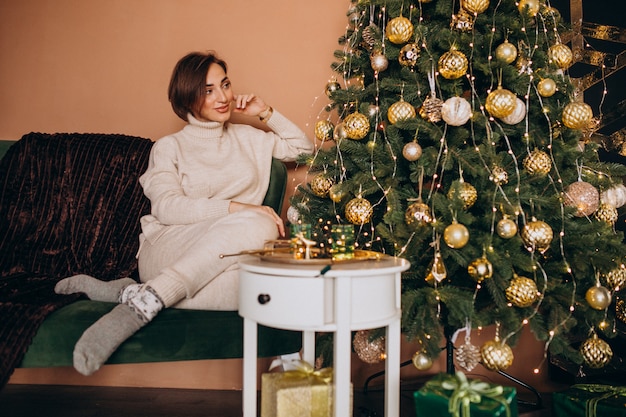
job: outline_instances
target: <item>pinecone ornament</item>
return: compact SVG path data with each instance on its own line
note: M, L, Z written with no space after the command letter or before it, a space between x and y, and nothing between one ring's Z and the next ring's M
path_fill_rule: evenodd
M425 99L422 105L419 110L419 113L422 118L432 123L436 123L442 120L442 109L443 101L435 96L436 95L432 94Z
M464 369L465 371L470 372L480 363L481 357L480 349L476 346L472 344L468 340L463 344L455 349L455 358L457 365Z

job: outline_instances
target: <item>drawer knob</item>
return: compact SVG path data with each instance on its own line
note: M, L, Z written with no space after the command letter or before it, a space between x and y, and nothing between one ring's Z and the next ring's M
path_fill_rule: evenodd
M258 302L263 305L269 302L271 298L269 294L259 294L258 298Z

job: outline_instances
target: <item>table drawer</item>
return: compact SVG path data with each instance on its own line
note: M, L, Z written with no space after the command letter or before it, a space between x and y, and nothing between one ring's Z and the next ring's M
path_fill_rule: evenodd
M300 277L296 279L286 277L266 275L240 270L239 291L239 312L241 316L251 318L261 324L288 329L302 329L312 326L320 326L325 324L324 303L325 279L318 277L304 278Z

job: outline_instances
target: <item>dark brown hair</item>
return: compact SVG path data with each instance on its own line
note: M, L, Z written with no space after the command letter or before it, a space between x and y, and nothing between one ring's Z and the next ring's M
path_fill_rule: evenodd
M177 62L172 74L168 90L168 98L175 113L183 120L188 121L187 116L190 112L193 116L198 114L204 98L205 92L206 77L211 64L219 64L227 73L227 66L225 62L216 56L215 52L208 52L204 53L194 52L186 55Z

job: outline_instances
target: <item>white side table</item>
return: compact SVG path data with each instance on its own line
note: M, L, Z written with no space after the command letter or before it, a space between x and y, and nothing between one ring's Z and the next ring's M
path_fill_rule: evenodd
M303 332L303 359L313 365L315 358L315 332L334 332L334 351L335 417L349 417L351 370L351 331L386 327L385 417L399 417L400 383L400 364L401 272L409 269L410 263L402 258L384 257L379 260L333 264L331 269L321 275L320 271L325 266L276 263L255 258L240 261L240 276L239 313L244 319L243 417L257 417L257 324L272 327Z

